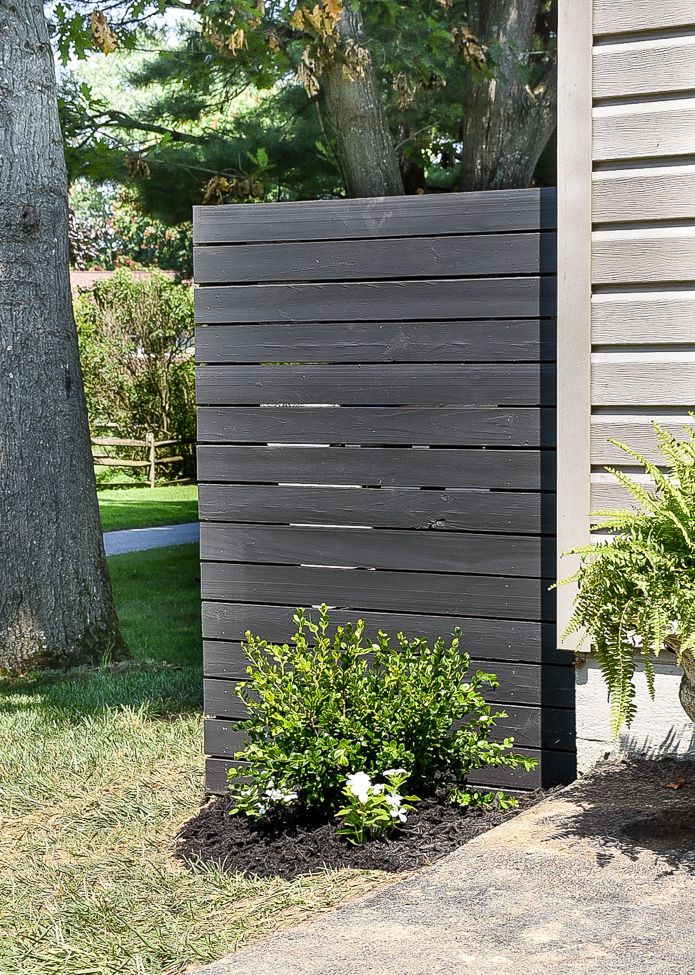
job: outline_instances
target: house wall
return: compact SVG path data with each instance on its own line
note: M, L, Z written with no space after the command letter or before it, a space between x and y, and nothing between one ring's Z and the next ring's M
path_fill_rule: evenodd
M681 433L695 404L695 0L561 0L559 36L559 170L558 343L559 372L558 435L558 548L560 553L589 540L589 510L625 505L627 498L603 465L626 468L624 453L606 441L611 436L655 458L651 419L656 418L674 432ZM658 666L656 705L644 702L636 722L619 740L626 749L651 752L689 749L692 735L677 699L679 675L673 667ZM611 746L604 685L592 662L583 656L577 670L577 725L580 768ZM567 586L559 598L558 615L561 633L570 616L573 593ZM572 574L573 559L559 556L559 578Z

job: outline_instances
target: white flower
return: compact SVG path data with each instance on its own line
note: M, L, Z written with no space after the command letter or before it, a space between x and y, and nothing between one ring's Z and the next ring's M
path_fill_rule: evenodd
M386 787L383 783L372 786L371 791L373 795L381 795L384 791Z
M348 776L346 780L346 788L362 803L366 803L369 795L369 790L371 787L371 779L365 772L358 772Z
M397 810L400 808L402 797L399 793L395 793L393 794L385 796L385 800L391 808Z
M257 806L257 812L259 816L264 816L267 812L268 807L265 805L259 803Z
M392 776L396 776L405 775L407 770L403 768L398 768L394 769L388 769L383 772L384 777L388 778Z
M275 788L270 788L265 790L265 795L270 802L281 802L288 804L298 798L297 792L284 792L283 790Z

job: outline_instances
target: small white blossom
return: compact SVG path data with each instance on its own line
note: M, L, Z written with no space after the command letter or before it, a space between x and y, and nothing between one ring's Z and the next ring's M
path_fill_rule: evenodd
M388 769L383 772L384 777L398 776L406 774L406 769L402 768L398 768L394 769Z
M385 796L385 801L394 809L399 809L401 804L402 796L397 793Z
M366 803L369 795L369 790L371 787L371 779L365 772L358 772L348 776L346 782L347 789L362 803Z
M382 783L372 786L371 791L373 795L381 795L385 789L385 785Z

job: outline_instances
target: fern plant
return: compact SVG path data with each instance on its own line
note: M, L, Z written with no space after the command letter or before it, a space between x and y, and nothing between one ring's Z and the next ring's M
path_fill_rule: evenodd
M634 680L637 662L642 659L650 696L654 697L654 673L652 659L668 648L682 665L685 655L695 659L695 434L691 430L684 439L678 439L654 422L656 441L665 462L659 466L624 444L610 440L642 467L655 484L651 490L625 473L611 468L606 469L625 487L637 504L636 510L604 511L594 512L592 527L613 533L613 538L572 551L581 557L578 572L563 582L577 581L578 590L567 634L578 631L592 643L592 649L609 689L612 733L615 737L623 724L630 725L636 711Z

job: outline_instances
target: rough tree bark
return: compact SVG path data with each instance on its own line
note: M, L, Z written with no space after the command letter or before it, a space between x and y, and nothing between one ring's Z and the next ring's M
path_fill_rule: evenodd
M368 197L398 195L404 192L397 156L389 130L375 73L371 65L366 65L363 76L352 79L345 76L342 63L335 61L325 67L319 77L319 110L322 123L331 141L343 177L348 197ZM347 6L343 10L339 24L339 31L343 42L364 46L363 20L358 9Z
M499 42L502 58L493 78L473 78L462 94L462 166L459 189L467 191L521 187L530 185L537 162L555 128L556 96L556 66L551 64L533 88L529 87L524 76L532 43L540 0L469 0L467 25L479 43L485 47Z
M127 654L115 614L101 534L85 404L69 285L67 181L57 109L54 63L41 0L14 0L0 3L0 479L0 668L14 673L35 666L69 665L99 658L107 652L117 658Z

